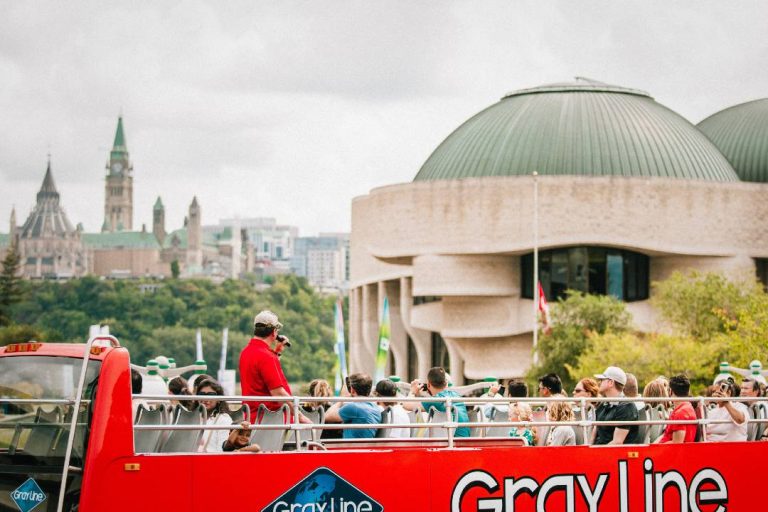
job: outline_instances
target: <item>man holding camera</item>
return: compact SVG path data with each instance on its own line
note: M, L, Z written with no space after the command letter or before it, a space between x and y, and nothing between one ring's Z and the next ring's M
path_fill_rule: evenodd
M707 440L711 442L736 441L747 441L747 436L749 412L747 406L737 401L730 400L716 402L718 406L707 413L707 419L718 421L707 425ZM738 388L731 377L726 378L716 378L711 397L720 398L729 398L738 396Z
M279 359L283 351L291 346L290 339L278 333L283 326L273 312L265 310L254 316L254 336L241 352L239 363L242 393L245 396L264 396L291 397L291 390L283 372ZM251 409L251 422L255 423L259 405L263 404L267 408L273 411L278 410L286 402L270 401L244 401ZM309 419L300 414L300 422L305 423L311 423Z
M411 382L411 394L414 396L431 396L439 398L452 397L461 397L458 393L448 389L448 381L446 371L441 367L434 367L428 371L427 379L427 383L422 384L418 379ZM464 403L458 402L452 402L451 406L455 417L458 423L465 423L469 422L468 412ZM446 412L446 402L435 402L425 401L421 405L428 412L431 406L440 412ZM467 427L458 427L455 432L455 437L470 437L470 429Z

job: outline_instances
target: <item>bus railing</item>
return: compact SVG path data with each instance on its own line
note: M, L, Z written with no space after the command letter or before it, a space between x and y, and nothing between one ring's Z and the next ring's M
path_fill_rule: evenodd
M587 409L605 402L618 403L629 402L636 403L669 405L680 402L690 402L701 411L702 417L694 420L641 419L631 422L632 425L702 425L702 441L706 441L706 426L712 424L727 424L733 422L729 419L711 419L707 417L708 405L729 401L745 403L768 403L762 397L660 397L656 398L644 397L602 397L578 398L561 396L545 397L391 397L274 397L228 395L216 397L217 401L241 403L252 401L263 403L286 403L291 405L291 422L265 425L255 423L248 426L249 430L280 430L300 433L306 431L372 429L410 429L411 433L444 428L447 436L437 437L419 437L415 439L446 440L448 448L453 448L456 428L516 427L529 429L543 427L567 426L584 429L585 440L590 429L601 426L625 426L629 421L598 421L587 418ZM454 404L474 405L509 406L515 403L526 403L533 406L546 407L547 403L566 402L578 407L579 418L569 421L550 421L545 419L528 421L472 421L468 422L442 421L407 423L344 424L334 423L300 423L298 416L302 410L302 405L319 403L375 402L383 404L434 403L445 403L446 416L450 419ZM232 430L232 425L134 425L135 430ZM166 403L177 398L164 395L133 395L150 403ZM768 424L768 418L754 418L747 415L746 424ZM183 400L211 400L211 395L184 395ZM345 442L362 444L371 441L348 438ZM303 449L300 441L296 446L297 451Z

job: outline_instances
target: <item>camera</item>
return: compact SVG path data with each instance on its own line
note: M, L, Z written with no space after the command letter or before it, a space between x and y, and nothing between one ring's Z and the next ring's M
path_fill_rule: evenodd
M424 383L420 386L421 391L427 392L428 390L428 384Z
M505 396L505 392L506 392L505 386L500 386L498 392L501 396Z
M726 382L722 382L720 385L720 391L724 393L726 393L729 389L730 387L728 383Z

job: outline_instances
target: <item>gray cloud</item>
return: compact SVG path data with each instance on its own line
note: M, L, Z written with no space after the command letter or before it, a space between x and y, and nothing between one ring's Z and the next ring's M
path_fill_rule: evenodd
M126 3L122 2L0 2L4 16L0 22L0 227L15 203L20 221L28 214L43 176L47 151L51 150L56 181L70 219L96 231L102 222L104 168L119 112L124 112L129 149L135 164L136 225L150 222L151 206L159 193L167 207L169 227L179 227L193 195L200 197L205 223L226 216L276 216L280 222L298 224L304 233L349 229L351 198L385 184L409 181L439 142L462 122L511 90L583 76L646 90L662 103L694 122L726 106L768 95L768 48L759 19L768 19L768 3L749 0L734 5L711 1L449 2L251 2Z

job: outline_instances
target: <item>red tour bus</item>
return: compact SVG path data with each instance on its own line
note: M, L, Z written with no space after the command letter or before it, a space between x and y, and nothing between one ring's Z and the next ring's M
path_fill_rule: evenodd
M258 512L373 512L386 511L505 512L541 511L588 512L731 512L763 510L759 466L768 454L768 443L757 442L606 446L528 447L520 439L499 437L453 438L454 423L445 423L447 437L298 443L290 450L256 453L136 452L134 438L141 430L133 421L129 354L113 337L99 336L84 344L19 343L0 348L0 511L163 511L208 512L231 509ZM308 432L302 424L285 425L291 433Z

